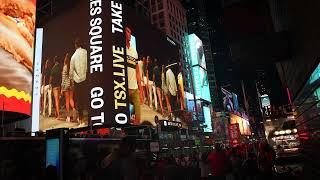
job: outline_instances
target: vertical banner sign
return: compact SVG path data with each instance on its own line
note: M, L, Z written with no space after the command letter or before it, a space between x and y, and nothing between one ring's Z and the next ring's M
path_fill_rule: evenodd
M125 25L124 16L124 6L120 0L111 0L111 18L112 22L111 27L112 56L112 67L113 87L113 99L112 105L113 111L112 118L116 125L122 125L130 123L129 110L129 102L128 85L127 66L126 51L125 34L124 29Z
M228 127L228 131L229 135L230 145L231 147L235 147L240 144L240 131L239 124L237 123L233 124L230 124Z
M125 50L123 11L123 4L118 0L110 1L94 0L90 0L89 40L90 44L90 50L89 57L90 61L89 65L90 87L90 106L89 115L92 125L100 125L104 124L119 125L127 124L129 122L128 118L129 110L128 103L127 84Z

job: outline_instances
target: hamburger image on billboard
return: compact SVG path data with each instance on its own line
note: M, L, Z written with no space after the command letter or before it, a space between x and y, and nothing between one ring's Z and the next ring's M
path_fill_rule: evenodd
M32 84L33 62L34 34L35 22L36 4L36 0L0 0L0 105L0 111L3 111L13 113L17 113L30 116L31 114L31 98Z

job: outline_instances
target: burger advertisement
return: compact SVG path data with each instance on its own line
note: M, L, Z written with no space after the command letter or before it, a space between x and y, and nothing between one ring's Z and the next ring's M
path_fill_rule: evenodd
M5 115L17 117L19 116L26 118L31 116L31 104L32 84L33 62L35 22L36 12L36 0L0 0L0 111L4 111ZM9 121L4 123L10 123Z

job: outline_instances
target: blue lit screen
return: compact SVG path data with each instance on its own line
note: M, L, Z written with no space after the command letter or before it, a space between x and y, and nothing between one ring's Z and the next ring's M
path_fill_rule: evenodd
M204 106L203 109L204 116L205 122L206 127L204 128L204 132L212 132L212 123L210 109L209 107Z
M59 139L57 138L53 139L47 139L46 144L46 167L47 167L51 165L57 167L58 170L59 168Z

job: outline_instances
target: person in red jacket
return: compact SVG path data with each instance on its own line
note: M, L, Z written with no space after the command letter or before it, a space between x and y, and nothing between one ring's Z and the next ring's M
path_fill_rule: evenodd
M225 180L226 178L227 161L227 157L225 152L222 149L220 144L216 144L215 147L215 151L210 152L208 156L208 161L210 162L211 168L211 178L208 179L221 180Z

